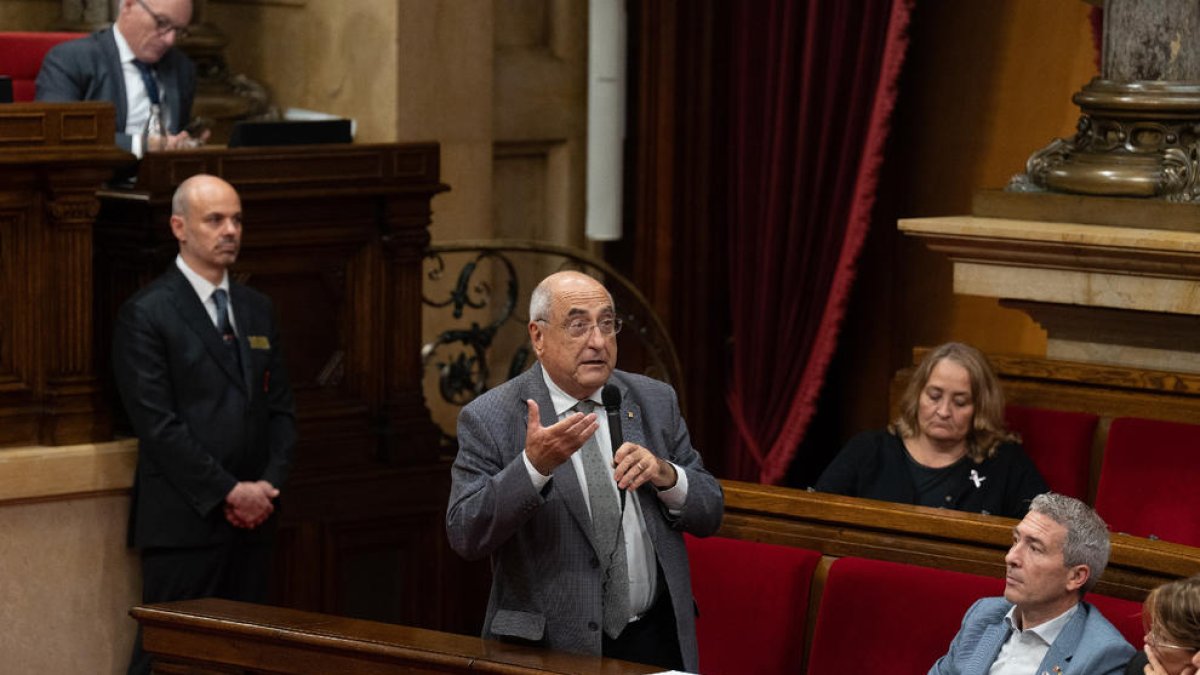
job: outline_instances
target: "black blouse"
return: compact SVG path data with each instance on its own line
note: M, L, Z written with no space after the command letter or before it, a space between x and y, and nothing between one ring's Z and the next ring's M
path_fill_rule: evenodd
M817 491L916 505L937 505L944 508L1017 518L1024 516L1033 497L1049 490L1042 476L1018 443L1001 443L994 457L979 463L967 458L942 469L913 468L914 462L899 437L887 431L878 430L858 434L843 448L821 475L814 487ZM921 476L925 492L920 490L913 474Z

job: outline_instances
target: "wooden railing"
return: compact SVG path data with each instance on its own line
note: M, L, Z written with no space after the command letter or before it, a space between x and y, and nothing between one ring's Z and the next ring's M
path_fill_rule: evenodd
M217 599L201 599L135 607L131 612L143 628L145 650L155 655L155 672L229 672L361 675L387 673L492 673L517 675L554 673L637 674L656 672L659 668L621 661L505 644L479 638L382 623Z
M656 669L624 662L516 646L465 636L322 614L210 599L136 607L131 612L143 627L145 648L154 654L162 672L196 672L195 668L276 673L484 672L493 673L649 673ZM897 504L725 480L726 513L721 536L820 550L827 557L857 556L998 577L1004 576L1004 556L1015 520L991 516ZM1200 572L1200 549L1119 534L1113 537L1110 564L1095 592L1140 602L1150 589L1166 581Z
M921 565L1002 578L1005 572L1004 555L1011 542L1011 532L1016 520L984 515L885 502L734 481L723 481L727 509L719 535L813 549L832 556L856 556ZM1200 572L1200 549L1181 545L1114 533L1109 565L1096 590L1102 594L1140 601L1148 591L1161 583Z

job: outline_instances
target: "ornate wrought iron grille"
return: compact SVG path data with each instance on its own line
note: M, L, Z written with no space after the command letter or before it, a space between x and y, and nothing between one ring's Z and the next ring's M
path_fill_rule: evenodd
M616 308L626 327L618 336L620 367L663 380L681 389L681 369L677 354L661 320L635 286L604 261L576 248L534 241L497 239L445 242L431 245L425 259L422 297L425 308L423 323L426 339L421 350L426 399L437 422L450 441L458 409L492 387L526 370L534 360L527 333L529 296L536 283L552 272L569 269L578 270L600 279L612 294Z

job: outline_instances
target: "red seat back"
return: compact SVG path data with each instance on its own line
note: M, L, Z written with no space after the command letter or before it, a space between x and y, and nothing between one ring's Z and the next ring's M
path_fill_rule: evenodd
M1096 509L1113 531L1200 547L1200 520L1189 505L1200 480L1200 426L1140 418L1117 418L1110 427L1095 503Z
M35 92L35 81L45 55L54 45L86 35L81 33L41 32L0 32L0 75L6 75L12 78L14 101L33 101Z
M966 610L978 599L1003 594L1004 580L1000 579L903 564L849 557L834 561L827 577L817 619L807 671L809 675L828 675L832 673L887 673L891 675L923 675L945 653L959 629Z
M820 552L784 546L716 537L701 539L685 535L691 569L693 591L699 613L697 619L700 671L706 675L799 673L802 665L811 579L821 556Z
M1100 611L1136 649L1140 650L1144 643L1144 636L1145 632L1141 617L1142 603L1134 601L1096 594L1089 594L1084 598Z
M1083 500L1088 499L1092 443L1099 417L1095 414L1010 405L1006 409L1006 421L1009 428L1021 435L1023 447L1042 475L1051 490Z

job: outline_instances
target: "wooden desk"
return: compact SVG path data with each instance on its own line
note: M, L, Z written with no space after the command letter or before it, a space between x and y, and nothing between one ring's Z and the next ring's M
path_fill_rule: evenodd
M108 103L51 104L47 103L0 104L0 445L62 445L110 440L111 430L100 393L98 371L106 370L107 358L97 361L93 339L92 222L100 206L95 191L110 178L115 168L133 163L134 157L114 146L114 108Z
M156 656L156 663L183 666L187 671L164 668L164 672L195 672L195 666L228 672L232 668L271 673L369 675L388 673L504 673L516 675L540 673L639 674L658 672L662 669L618 660L516 646L462 635L216 599L202 599L136 607L130 612L143 627L145 649Z

